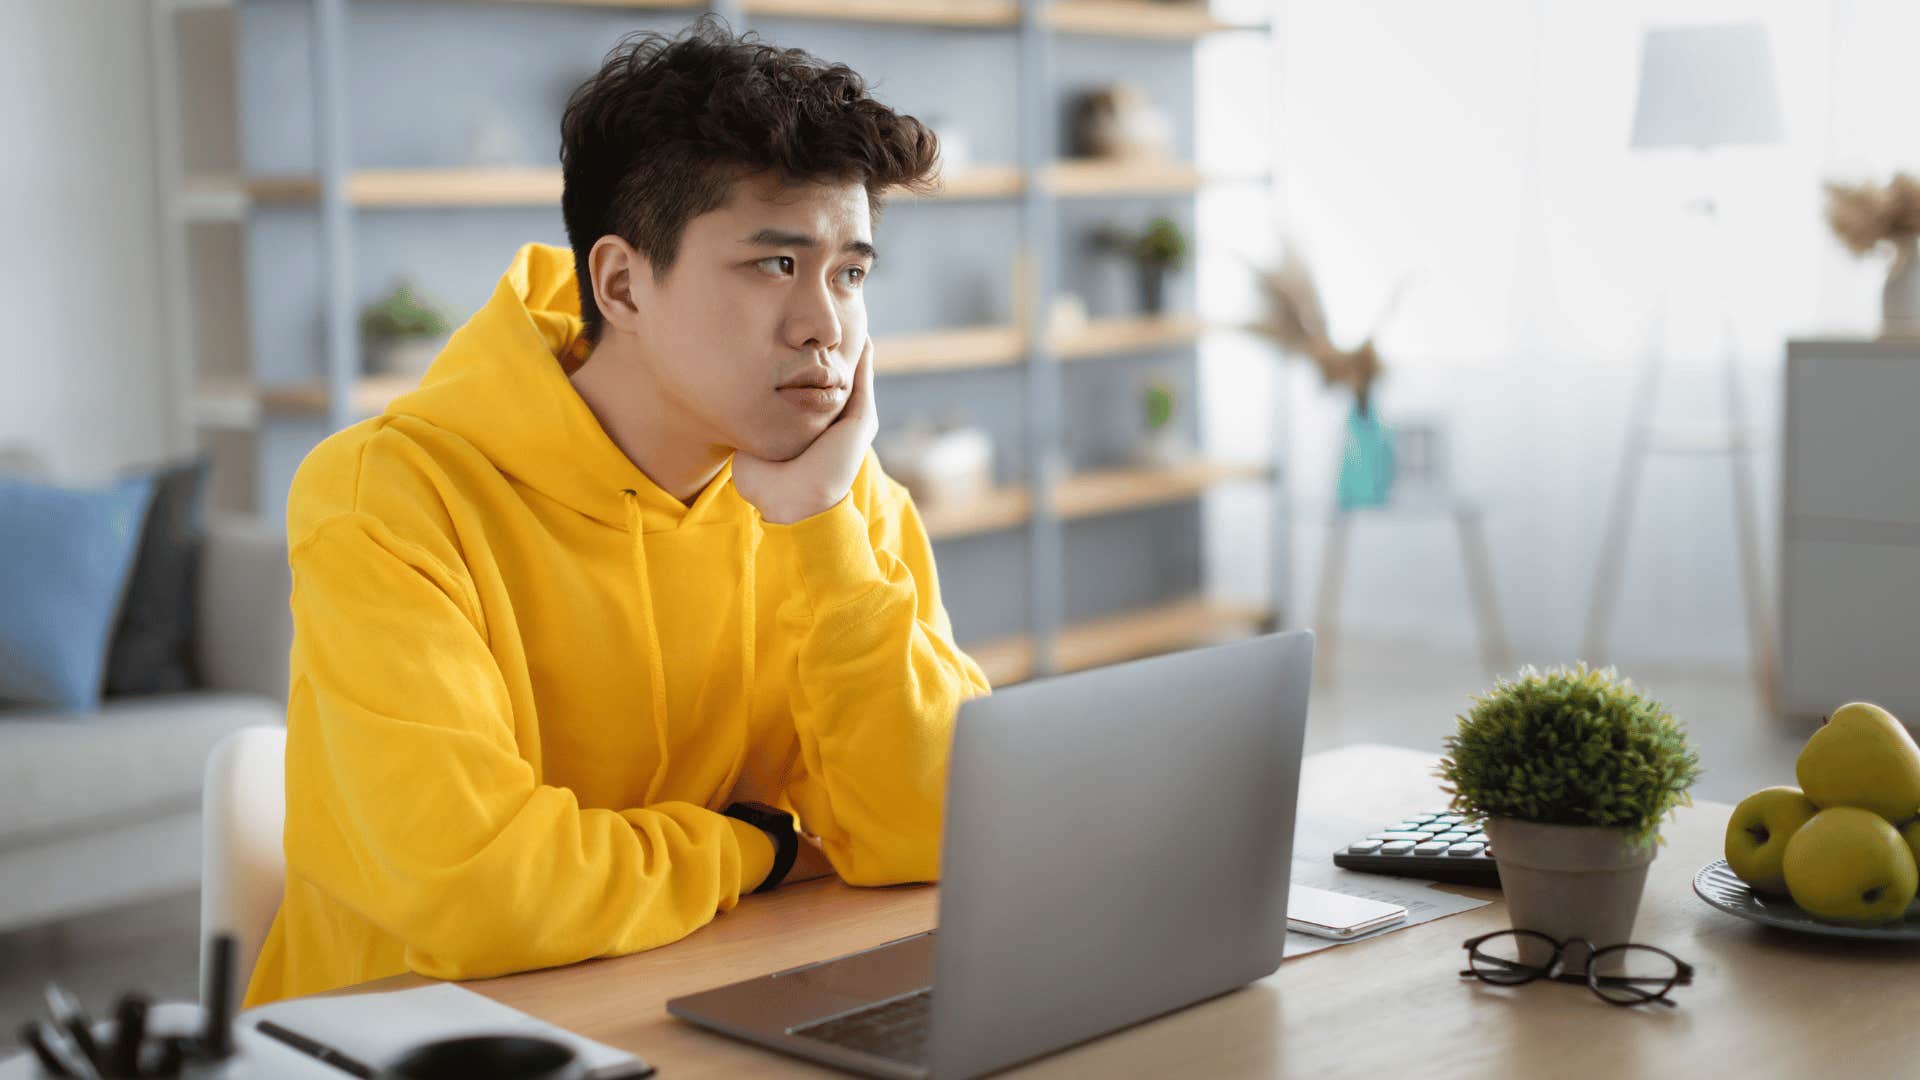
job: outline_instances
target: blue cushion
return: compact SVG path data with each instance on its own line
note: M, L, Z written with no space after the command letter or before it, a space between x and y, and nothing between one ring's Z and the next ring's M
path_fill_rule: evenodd
M98 704L110 640L140 538L153 478L141 475L101 491L81 491L0 478L0 700L87 710Z

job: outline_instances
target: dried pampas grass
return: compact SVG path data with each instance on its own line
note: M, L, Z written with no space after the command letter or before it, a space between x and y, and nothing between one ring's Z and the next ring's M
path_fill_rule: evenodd
M1284 349L1304 355L1314 362L1327 386L1342 385L1351 388L1360 414L1369 416L1371 389L1384 367L1373 341L1413 277L1403 275L1369 336L1356 348L1344 350L1333 344L1312 272L1291 244L1278 269L1254 269L1268 301L1267 316L1253 328L1275 340Z
M1836 236L1856 255L1865 255L1884 242L1899 249L1920 237L1920 180L1909 174L1897 174L1885 187L1872 184L1848 185L1830 183L1825 186L1828 193L1827 218Z

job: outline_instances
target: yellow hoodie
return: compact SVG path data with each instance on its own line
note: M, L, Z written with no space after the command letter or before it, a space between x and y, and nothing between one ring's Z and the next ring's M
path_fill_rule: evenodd
M772 848L762 833L718 812L737 800L787 805L850 884L934 880L951 722L961 700L987 691L981 669L954 645L927 537L910 498L869 455L846 500L792 526L766 523L721 474L687 507L657 487L606 436L556 359L581 345L571 252L535 244L519 251L487 305L454 335L417 390L316 447L294 477L287 517L295 630L288 718L285 894L244 998L249 1006L412 970L437 979L478 978L642 950L677 940L731 907L768 872Z

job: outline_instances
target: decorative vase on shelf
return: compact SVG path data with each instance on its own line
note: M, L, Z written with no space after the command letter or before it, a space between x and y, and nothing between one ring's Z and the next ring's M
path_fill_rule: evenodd
M1155 317L1165 312L1165 289L1168 272L1164 265L1156 263L1142 263L1138 265L1139 302L1142 313Z
M423 376L447 343L449 335L433 335L374 340L366 343L368 373L372 375L398 377L416 380Z
M1909 236L1897 248L1883 292L1883 321L1881 335L1887 338L1920 339L1920 240Z
M1340 509L1350 510L1385 505L1391 493L1394 470L1394 453L1391 432L1370 409L1364 409L1356 403L1347 419L1337 486L1337 499Z

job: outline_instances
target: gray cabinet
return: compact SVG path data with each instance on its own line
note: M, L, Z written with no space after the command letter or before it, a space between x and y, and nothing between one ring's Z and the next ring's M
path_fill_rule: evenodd
M1789 343L1786 379L1781 548L1781 622L1780 709L1789 718L1816 719L1848 700L1874 700L1912 725L1920 725L1920 342L1808 339Z

